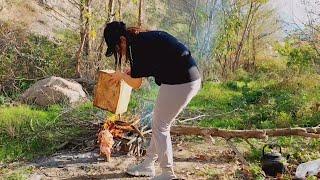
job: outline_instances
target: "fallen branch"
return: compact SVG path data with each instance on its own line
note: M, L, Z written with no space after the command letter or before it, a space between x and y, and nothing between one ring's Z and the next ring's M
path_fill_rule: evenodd
M179 119L179 123L181 123L194 120L207 116L209 115L200 115L192 118L191 118L180 120Z
M239 137L237 138L256 138L263 139L267 138L266 132L262 130L229 130L214 128L207 128L191 126L172 126L171 130L171 134L176 135L197 135L204 136L221 137L227 139Z
M318 134L320 129L320 128L285 128L283 129L271 129L265 130L268 136L272 137L281 136L300 136L305 137L320 138L320 134Z
M249 144L252 149L256 149L254 145L248 140L250 139L244 139L247 144Z
M226 142L229 146L236 154L239 160L243 165L248 166L249 166L249 164L246 160L242 154L233 143L230 138L228 141L226 138Z
M237 111L243 111L243 109L237 108L231 111L219 114L216 114L210 117L216 117L225 115L230 114Z
M237 111L242 111L242 109L238 108L235 109L231 111L219 114L209 115L205 115L207 114L197 116L192 118L182 119L183 120L178 120L179 123L183 123L188 121L197 120L201 120L202 117L207 117L212 118L222 116L233 113Z
M172 126L171 130L171 134L176 135L197 135L204 136L221 137L226 139L235 138L241 138L246 139L250 138L265 139L269 137L286 136L298 136L316 138L320 138L320 128L291 128L275 129L271 129L249 130L230 130L215 128L209 128L190 126Z

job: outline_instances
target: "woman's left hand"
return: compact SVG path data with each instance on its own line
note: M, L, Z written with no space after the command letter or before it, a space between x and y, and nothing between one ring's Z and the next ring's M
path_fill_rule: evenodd
M110 82L113 84L118 83L122 78L123 80L123 76L122 72L118 71L115 72L111 74L109 75L111 75Z

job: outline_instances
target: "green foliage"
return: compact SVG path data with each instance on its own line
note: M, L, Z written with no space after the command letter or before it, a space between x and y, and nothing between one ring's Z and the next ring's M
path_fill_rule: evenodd
M6 107L0 107L0 115L1 113L0 122L0 161L6 162L15 160L28 159L32 159L39 156L51 154L56 151L59 145L67 141L71 141L81 136L88 136L88 129L82 126L81 123L91 121L93 121L100 112L102 117L105 114L93 107L91 103L87 103L73 109L65 108L58 106L53 106L46 109L40 109L28 106Z
M191 109L204 110L212 110L219 109L225 111L232 110L233 106L234 107L241 95L242 94L236 91L233 91L224 87L219 84L208 82L209 83L205 83L198 95L194 98L188 107Z
M288 66L294 69L300 70L298 71L300 72L313 71L315 70L314 63L315 61L320 59L319 55L317 53L314 49L314 48L310 46L310 44L300 39L293 37L291 37L282 46L278 44L276 47L278 52L282 55L288 58Z
M281 138L277 138L276 142L283 147L284 151L285 152L291 156L291 160L294 160L296 164L298 164L317 159L320 157L320 144L319 140L315 139L306 140L305 138L301 137L279 137Z
M211 117L199 122L201 126L210 126L215 127L236 129L265 128L280 128L300 126L304 127L315 126L319 124L319 110L317 105L320 100L320 76L316 74L298 74L288 69L285 76L281 78L279 74L273 78L273 76L266 75L263 71L262 74L251 75L251 78L238 78L242 80L230 81L222 83L205 83L201 91L192 101L188 107L192 110L200 110Z
M131 0L133 4L137 5L138 4L138 0Z
M20 168L13 171L12 169L8 168L0 168L0 174L1 174L3 179L10 180L24 180L28 179L28 174L29 176L32 172L33 168L31 167L25 168L27 167L22 167L24 168Z
M154 82L150 81L150 83L144 84L142 88L137 91L132 91L132 93L129 105L128 106L128 110L131 112L140 111L145 102L149 101L150 102L155 102L155 100L156 100L159 88Z
M58 114L58 110L54 108L47 111L33 109L27 106L20 106L18 107L2 107L0 110L1 117L0 122L0 135L1 143L0 158L2 161L13 160L23 158L31 158L29 155L33 156L35 154L45 154L48 150L49 152L53 142L50 142L49 134L38 134L39 132L44 130L55 118ZM42 151L38 151L41 149Z
M72 77L74 73L75 62L73 57L74 51L73 47L77 41L71 40L77 37L70 32L65 33L65 38L61 40L60 45L51 41L46 37L29 34L23 29L14 25L6 23L2 23L0 26L0 37L3 41L4 45L0 47L0 57L1 61L0 66L0 76L1 90L7 93L7 95L12 96L25 90L38 79L52 75L66 77ZM64 37L62 33L59 37Z
M264 174L263 175L261 167L257 164L250 164L250 171L252 175L255 180L261 180L265 179Z

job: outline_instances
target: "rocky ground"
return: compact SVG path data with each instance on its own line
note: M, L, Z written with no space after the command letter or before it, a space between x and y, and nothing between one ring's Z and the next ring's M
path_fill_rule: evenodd
M98 149L91 152L81 153L62 153L56 154L49 158L40 159L33 163L28 165L33 167L32 173L29 177L32 179L84 179L149 179L147 178L137 178L128 176L124 171L129 166L140 161L142 159L137 157L122 155L113 155L111 162L105 162L99 155ZM239 163L237 162L234 154L223 142L218 140L213 145L211 141L206 141L202 139L193 138L189 139L185 138L174 138L174 149L175 171L179 178L184 179L235 179L237 177L241 176ZM161 172L157 163L157 173Z

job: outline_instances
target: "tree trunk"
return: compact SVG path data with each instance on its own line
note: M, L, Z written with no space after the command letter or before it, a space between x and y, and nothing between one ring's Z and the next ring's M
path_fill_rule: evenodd
M114 0L109 0L108 5L108 11L107 9L108 13L107 18L107 22L109 22L113 21L114 17L114 6L115 8L114 4Z
M85 22L84 27L86 35L87 39L86 37L84 48L84 51L87 59L85 60L89 60L89 58L91 55L91 36L90 38L91 26L90 18L91 10L91 5L90 7L91 0L85 0L84 8L85 18Z
M89 14L91 13L90 10L90 6L91 0L81 0L79 5L80 15L80 46L76 54L77 63L76 66L76 76L78 77L82 77L81 68L83 59L83 53L85 56L87 61L91 53L90 34L90 29L91 31L90 24L90 19Z
M118 20L121 21L122 19L122 11L121 13L122 7L121 0L118 0Z
M138 19L138 27L142 27L143 21L143 17L144 19L143 14L143 0L140 0L139 3Z
M105 27L107 23L112 22L114 19L114 0L109 0L107 4L106 2L106 6L105 8L107 12L107 21L106 21L104 26L103 28ZM100 44L98 48L98 56L97 61L100 62L102 58L103 55L104 43L105 45L104 41L104 37L102 35L101 39ZM103 30L102 31L103 33Z
M245 21L245 24L244 29L241 36L241 39L238 44L235 57L233 62L232 63L232 70L233 72L238 68L241 54L243 46L244 41L247 34L250 28L250 25L252 21L253 17L253 10L254 2L251 2L250 5L249 11L247 17Z

